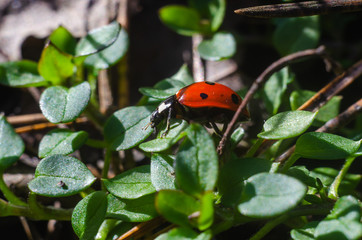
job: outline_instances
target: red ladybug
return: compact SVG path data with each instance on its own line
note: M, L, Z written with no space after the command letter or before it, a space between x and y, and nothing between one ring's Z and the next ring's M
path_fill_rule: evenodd
M217 127L215 123L223 123L224 125L223 131L225 130L227 125L230 121L241 103L242 99L238 94L228 87L218 83L208 82L197 82L180 89L176 94L169 97L160 104L150 117L150 122L146 127L150 126L156 130L157 125L164 119L167 119L166 131L162 134L165 136L169 130L170 126L170 119L175 118L198 122L207 126L208 127L213 127L217 133L221 135L220 131ZM249 119L250 116L248 111L245 108L240 119Z

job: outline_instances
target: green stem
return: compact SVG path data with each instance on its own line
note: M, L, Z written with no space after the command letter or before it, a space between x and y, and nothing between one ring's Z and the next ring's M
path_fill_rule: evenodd
M46 207L39 204L36 199L36 194L31 192L29 195L29 197L28 201L29 205L28 212L24 212L27 214L22 215L36 220L45 220L52 219L69 221L71 218L72 213L73 209L65 209L50 207Z
M88 106L84 112L84 113L87 117L87 118L91 120L94 125L100 130L103 131L103 127L106 120L104 115L100 113L98 109L90 102Z
M325 215L329 213L333 206L334 205L327 203L329 204L308 205L297 208L285 214L270 221L263 226L250 240L257 240L261 239L273 229L280 224L293 217L312 215Z
M91 147L97 148L101 148L102 149L107 147L107 143L105 141L93 139L87 139L87 140L85 144Z
M103 179L107 179L108 177L108 173L110 165L112 154L112 150L110 148L106 148L105 156L104 161L104 165L102 171L102 177ZM102 185L102 189L105 190L105 186Z
M345 163L341 169L331 185L328 193L328 197L332 199L337 200L338 198L338 189L344 177L349 169L355 158L356 157L350 157L346 159Z
M281 173L285 173L300 157L300 156L296 154L292 154L287 160L280 170Z
M245 157L253 157L261 145L263 143L264 139L258 138L256 142L254 143L246 154Z
M27 204L18 198L9 188L6 184L3 178L3 172L1 172L0 175L0 189L7 200L12 204L22 206L27 206Z

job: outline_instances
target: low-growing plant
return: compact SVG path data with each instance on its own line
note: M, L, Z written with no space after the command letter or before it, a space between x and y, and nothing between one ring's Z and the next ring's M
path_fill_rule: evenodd
M24 151L24 143L4 116L0 116L0 188L4 197L0 202L0 216L22 216L37 220L53 219L71 221L75 233L81 239L116 239L133 227L134 223L147 222L154 228L161 225L165 228L156 239L209 239L231 228L255 222L266 223L251 239L261 239L279 224L287 224L291 230L291 239L360 239L362 234L360 193L356 191L362 175L348 173L349 168L362 154L361 139L356 132L348 138L321 130L316 127L330 126L329 120L338 119L340 99L336 94L329 95L330 101L318 110L299 107L317 93L297 87L295 76L291 69L281 63L264 77L265 84L258 90L258 96L264 103L270 117L265 120L263 127L255 139L248 139L247 150L241 143L246 135L242 125L233 128L224 145L218 147L221 137L206 130L202 125L179 119L172 119L170 131L165 137L161 136L166 127L164 121L158 126L158 136L152 135L152 128L143 129L150 120L150 116L160 102L180 89L194 82L193 77L185 64L174 75L160 81L153 86L139 89L143 96L137 105L125 107L108 116L100 114L96 88L96 80L100 70L108 68L117 63L126 53L128 46L127 33L116 21L92 31L77 41L66 28L60 26L50 35L39 62L24 60L0 64L0 84L13 87L42 87L43 91L39 103L42 113L51 123L60 124L74 122L82 113L100 130L103 140L91 139L86 131L74 128L53 130L44 135L39 145L38 156L41 160L35 171L34 179L28 183L29 197L26 201L15 195L4 182L3 175L9 167L16 163ZM198 1L194 0L188 7L175 5L162 8L159 13L163 23L178 33L186 36L203 35L203 40L198 47L199 55L206 61L217 61L231 57L236 51L236 41L231 33L219 30L225 11L225 0ZM293 53L318 46L319 39L318 16L277 21L272 43L282 55L296 57ZM110 164L114 152L136 149L150 159L150 164L130 168L109 179ZM104 160L101 179L97 179L87 167L85 159L79 160L71 154L85 145L104 150ZM79 194L83 199L74 205L74 209L56 208L42 205L37 196L56 198L72 196ZM340 170L322 166L311 170L297 163L300 158L330 161L346 159ZM286 33L298 34L287 43ZM159 215L167 222L166 226L161 224ZM309 32L303 32L298 28L309 28ZM293 90L287 100L287 89ZM94 183L98 180L102 181L99 187Z

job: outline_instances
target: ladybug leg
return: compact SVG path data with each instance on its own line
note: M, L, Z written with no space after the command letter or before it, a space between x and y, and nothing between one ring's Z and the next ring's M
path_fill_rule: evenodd
M161 138L164 138L166 136L170 129L170 121L172 117L173 113L173 112L172 108L169 108L168 117L167 115L166 124L166 129L164 133L162 133Z
M214 122L210 122L210 123L214 130L217 135L222 137L223 134L222 133L218 127Z

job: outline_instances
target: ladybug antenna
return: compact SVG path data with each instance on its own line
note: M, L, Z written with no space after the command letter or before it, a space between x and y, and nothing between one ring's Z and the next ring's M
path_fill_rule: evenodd
M147 130L147 129L152 123L153 122L149 122L146 126L141 129L143 130Z

